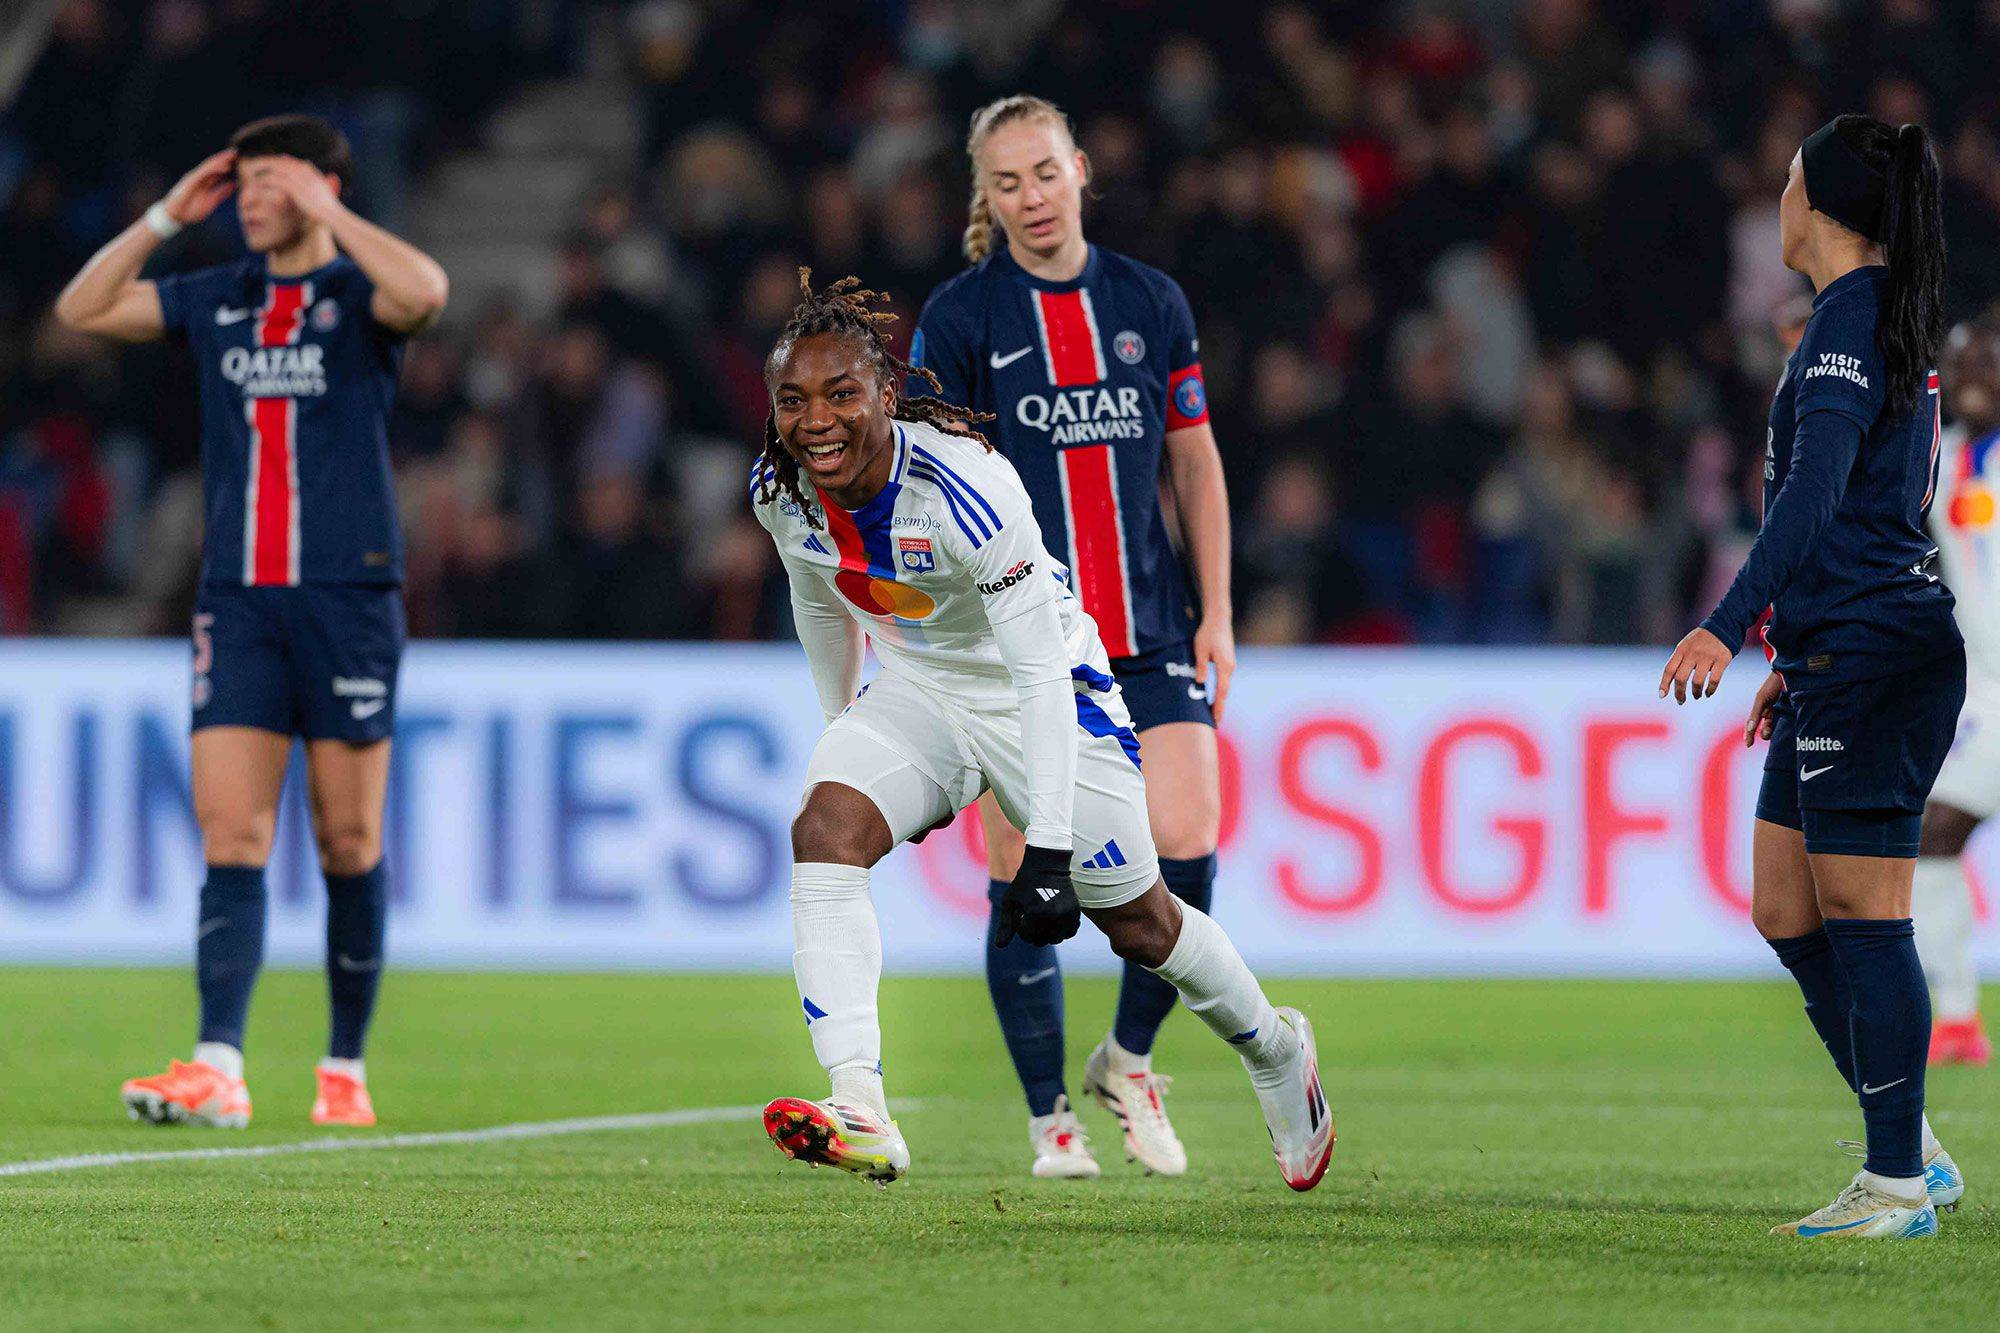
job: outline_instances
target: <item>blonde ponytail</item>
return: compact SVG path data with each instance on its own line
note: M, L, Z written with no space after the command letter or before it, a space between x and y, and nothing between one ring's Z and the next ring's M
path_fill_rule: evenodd
M1060 126L1074 149L1075 139L1074 128L1067 114L1052 102L1030 94L1015 94L1000 98L981 107L972 114L966 145L973 181L967 224L962 237L962 251L969 263L978 264L991 253L994 227L994 216L979 174L977 154L985 139L1000 126L1016 120L1046 119Z

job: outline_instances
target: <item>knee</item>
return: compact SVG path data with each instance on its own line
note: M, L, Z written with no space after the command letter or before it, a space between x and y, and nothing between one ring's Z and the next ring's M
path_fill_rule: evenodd
M1206 789L1194 789L1177 796L1170 805L1154 812L1151 822L1157 853L1163 858L1175 860L1194 860L1211 855L1216 851L1219 838L1220 811L1216 793Z
M322 870L328 875L345 877L366 874L382 859L380 830L368 821L330 820L321 822L315 829Z
M1765 940L1796 938L1810 933L1822 924L1818 912L1796 904L1753 899L1751 913L1752 925Z
M1164 891L1150 894L1129 906L1140 910L1119 909L1099 917L1098 922L1116 955L1122 960L1150 968L1157 968L1165 963L1176 941L1179 927L1178 908Z
M251 812L210 810L201 813L198 820L201 829L204 860L211 865L262 866L268 861L275 833L276 811Z
M816 794L809 798L791 825L792 852L796 862L870 866L879 858L879 850L869 846L868 831L852 813L841 809L832 801L818 799Z

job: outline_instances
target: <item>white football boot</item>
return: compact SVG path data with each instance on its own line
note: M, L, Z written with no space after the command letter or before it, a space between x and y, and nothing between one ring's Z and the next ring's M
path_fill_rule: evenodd
M1288 1187L1301 1192L1313 1189L1325 1174L1336 1139L1334 1121L1322 1090L1311 1024L1297 1008L1281 1007L1276 1010L1278 1019L1292 1027L1298 1037L1297 1050L1291 1063L1268 1086L1253 1073L1253 1082L1271 1139L1274 1155Z
M1965 1176L1950 1155L1927 1133L1933 1144L1923 1160L1926 1194L1935 1208L1943 1213L1955 1212L1966 1190ZM1836 1145L1846 1151L1850 1157L1866 1158L1866 1145L1863 1141L1836 1140Z
M1065 1179L1097 1178L1100 1174L1100 1166L1089 1150L1087 1138L1066 1096L1058 1096L1052 1114L1030 1118L1029 1136L1036 1155L1031 1173L1038 1178Z
M767 1134L786 1156L816 1166L827 1165L864 1177L883 1187L907 1173L911 1157L897 1124L853 1103L784 1097L769 1102L762 1115Z
M1864 1170L1828 1205L1799 1220L1772 1228L1772 1235L1794 1235L1804 1238L1872 1238L1899 1239L1935 1236L1940 1228L1935 1208L1926 1192L1907 1198L1885 1194L1873 1186Z
M1106 1043L1101 1041L1088 1058L1084 1073L1084 1089L1121 1123L1128 1160L1137 1161L1148 1173L1178 1177L1186 1172L1187 1155L1164 1110L1163 1097L1172 1080L1147 1069L1126 1074L1112 1072Z

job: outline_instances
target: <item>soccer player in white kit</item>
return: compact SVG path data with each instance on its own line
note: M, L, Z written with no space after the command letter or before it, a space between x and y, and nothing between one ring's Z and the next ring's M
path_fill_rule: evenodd
M1913 887L1913 914L1919 951L1931 989L1934 1014L1929 1060L1933 1064L1987 1064L1992 1051L1979 1014L1979 984L1970 946L1975 913L1961 855L1975 828L2000 810L2000 512L2000 306L1953 330L1947 341L1942 377L1954 424L1941 433L1937 499L1928 522L1940 549L1942 574L1957 598L1955 616L1968 653L1967 693L1954 742L1926 804Z
M749 490L755 514L772 535L790 579L795 620L828 725L809 762L805 800L792 827L794 970L811 1041L832 1085L825 1101L783 1096L765 1108L765 1130L787 1156L887 1183L906 1172L911 1156L884 1098L877 996L882 954L868 871L898 843L925 835L990 788L1028 842L1022 865L1001 905L1001 930L1044 945L1073 936L1086 913L1120 954L1173 983L1190 1010L1237 1050L1252 1080L1285 1182L1306 1191L1322 1179L1335 1140L1308 1021L1295 1009L1274 1009L1227 936L1208 916L1169 895L1159 875L1133 733L1094 624L1069 590L1067 570L1047 552L1017 473L970 428L967 409L897 393L912 368L891 354L879 330L890 318L851 277L816 291L802 270L804 298L765 364L773 411ZM857 695L865 638L873 638L882 671Z

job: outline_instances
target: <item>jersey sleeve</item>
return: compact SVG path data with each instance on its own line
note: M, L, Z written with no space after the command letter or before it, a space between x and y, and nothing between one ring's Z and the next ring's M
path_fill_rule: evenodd
M1868 304L1847 298L1829 304L1810 321L1803 336L1797 360L1796 417L1802 422L1811 412L1832 411L1850 419L1866 432L1883 410L1886 399L1884 362L1876 345L1874 324Z
M967 508L973 517L996 529L988 536L979 536L976 522L973 534L960 533L970 576L984 604L988 620L996 631L1011 621L1057 605L1061 594L1043 545L1041 533L1025 492L1016 480L1009 485L979 486ZM1061 635L1058 631L1050 669L1066 680L1071 664L1061 661ZM1014 684L1038 683L1015 679Z
M1169 278L1165 282L1164 318L1166 323L1168 362L1168 390L1164 429L1171 431L1202 424L1208 420L1205 386L1199 356L1199 341L1191 308L1180 286Z
M173 339L187 340L202 307L213 305L213 286L209 269L190 272L169 274L155 280L165 334Z
M957 406L969 406L974 380L973 367L978 351L973 347L968 321L958 309L954 296L960 284L947 282L932 293L920 315L911 345L911 365L935 373L940 383L934 395ZM930 386L917 377L907 391L913 395L932 393Z

